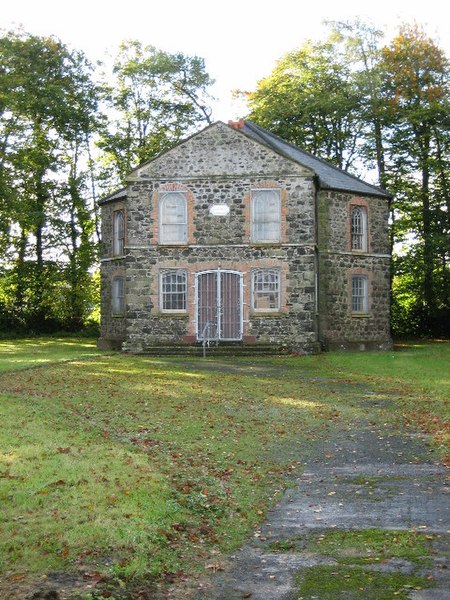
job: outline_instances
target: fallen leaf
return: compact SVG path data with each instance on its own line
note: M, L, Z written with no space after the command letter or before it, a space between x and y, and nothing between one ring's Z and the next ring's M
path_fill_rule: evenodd
M222 564L218 562L214 562L210 563L206 563L204 568L212 570L213 572L222 571L224 570L224 568Z

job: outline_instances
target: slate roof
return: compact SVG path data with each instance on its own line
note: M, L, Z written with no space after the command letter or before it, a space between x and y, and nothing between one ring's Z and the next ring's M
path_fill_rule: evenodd
M242 125L238 130L269 147L275 151L300 164L314 171L318 178L321 188L355 193L365 195L378 196L388 198L392 197L389 193L379 187L369 184L354 176L309 153L302 150L265 129L258 126L250 121L244 121Z
M127 198L127 190L126 188L122 188L114 192L105 197L98 200L98 205L100 205L113 201L114 201Z

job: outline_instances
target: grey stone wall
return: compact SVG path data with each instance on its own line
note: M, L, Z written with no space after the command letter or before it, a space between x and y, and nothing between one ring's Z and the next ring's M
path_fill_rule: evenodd
M219 122L195 135L173 149L141 167L134 172L136 178L179 180L202 176L221 179L238 176L255 176L274 175L281 176L294 174L299 175L312 174L308 169L296 164L276 153L269 150L264 146L242 133L237 134L234 130L224 124Z
M228 245L249 243L248 226L248 197L251 189L269 185L276 186L284 191L283 197L285 228L285 241L290 243L315 244L314 217L314 183L310 177L289 177L273 179L263 177L247 177L228 179L225 183L195 178L184 184L193 196L193 236L192 245ZM158 246L152 238L157 218L157 196L159 191L168 181L144 181L133 182L130 186L127 213L127 247ZM217 202L227 204L230 210L228 216L215 216L210 213L210 207ZM104 236L110 234L107 226Z
M275 249L245 246L225 246L221 247L171 248L151 248L131 251L127 263L127 317L128 321L127 348L132 351L144 351L145 347L157 344L178 343L186 337L192 342L195 335L195 298L194 291L196 273L212 269L233 270L243 273L243 294L244 340L282 345L295 349L313 348L317 340L315 305L315 253L312 247L287 247ZM250 298L251 270L262 266L279 268L281 273L281 309L279 313L259 314L252 311ZM186 315L161 313L159 305L159 270L168 268L182 268L188 272L188 309Z
M331 192L321 192L319 196L318 215L319 275L320 280L319 293L319 334L321 341L327 349L384 349L391 347L390 326L390 262L387 223L387 199L372 197L358 198L350 194ZM368 214L368 230L369 246L367 252L352 252L350 247L349 204L361 201L366 206ZM353 314L351 308L351 275L365 275L368 279L368 314Z

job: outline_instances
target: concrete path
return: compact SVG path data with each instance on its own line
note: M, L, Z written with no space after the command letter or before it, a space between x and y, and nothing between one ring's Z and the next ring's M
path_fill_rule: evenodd
M229 568L214 575L195 596L197 600L232 600L246 598L253 600L296 600L301 597L296 586L294 576L301 571L319 565L339 565L334 558L301 550L302 543L314 532L377 529L415 531L426 534L431 546L431 560L420 564L398 559L387 560L367 567L386 573L403 573L423 576L435 586L429 589L407 591L410 600L450 600L449 540L450 514L448 471L433 460L433 451L422 437L408 435L388 434L361 422L356 430L335 433L335 438L325 443L318 443L295 486L287 491L282 502L271 511L269 518L246 546L234 556L230 557ZM273 548L289 547L292 540L300 542L294 551L273 552Z

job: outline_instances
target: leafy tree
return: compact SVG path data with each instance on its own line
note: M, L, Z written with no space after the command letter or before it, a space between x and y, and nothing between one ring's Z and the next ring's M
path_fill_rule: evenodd
M140 163L173 146L200 124L211 122L211 110L208 105L208 89L213 82L206 73L203 58L187 56L181 53L170 54L151 46L144 46L138 41L127 41L121 45L113 67L114 81L104 85L105 97L109 105L109 112L100 145L105 153L106 170L103 177L115 186L118 180L123 182L127 174Z
M339 46L332 39L324 43L313 43L309 41L300 48L287 54L278 61L272 73L267 77L259 82L256 91L249 95L250 119L315 155L328 159L337 166L346 170L352 166L357 155L357 148L364 124L359 116L361 109L361 99L350 69L344 61Z
M441 328L441 316L450 312L449 284L450 271L449 216L450 198L449 193L450 175L448 153L450 138L450 78L449 62L444 53L418 26L403 26L397 37L382 52L381 67L384 73L383 95L386 105L386 125L388 133L389 168L390 176L397 189L398 197L394 235L397 241L408 241L408 250L403 261L413 256L419 268L411 271L416 287L415 308L420 317L422 332L437 334Z
M2 194L0 217L3 245L7 253L1 265L4 272L8 272L13 320L23 324L33 322L37 327L52 318L46 291L53 288L53 283L71 261L72 255L76 255L77 271L71 279L61 275L69 284L66 301L77 295L80 281L84 279L94 257L90 208L87 199L83 198L79 177L74 175L79 164L81 148L85 148L92 133L97 102L97 93L91 79L90 66L81 52L69 51L59 40L31 35L21 32L7 32L0 39L0 108L2 112L0 157L1 165L0 190ZM76 319L80 322L80 311Z
M450 128L449 63L442 50L417 26L404 26L389 46L381 47L382 33L373 27L357 21L350 23L330 23L332 31L327 43L309 44L284 56L277 64L271 75L260 82L255 92L249 95L250 118L314 154L330 159L338 166L356 171L376 168L379 184L395 195L390 207L391 225L391 246L395 252L393 264L393 323L395 333L409 331L449 335L444 324L450 320L449 222L450 208Z

